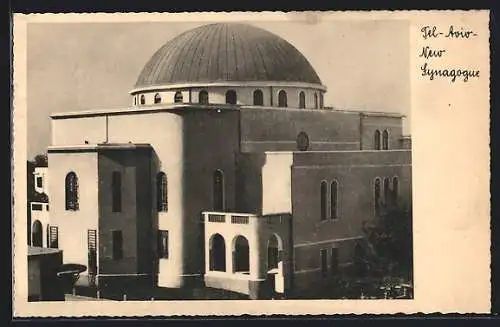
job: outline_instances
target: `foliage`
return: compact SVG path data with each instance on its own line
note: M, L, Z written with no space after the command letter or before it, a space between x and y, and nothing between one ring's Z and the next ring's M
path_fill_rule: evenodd
M377 216L373 222L365 222L363 228L365 238L363 244L358 245L355 257L355 263L357 266L357 270L361 276L377 277L381 278L391 276L396 277L402 277L407 280L412 280L412 212L411 207L405 207L398 204L391 204L387 205L381 205Z
M39 154L34 157L33 162L35 165L35 167L48 167L48 159L47 154Z

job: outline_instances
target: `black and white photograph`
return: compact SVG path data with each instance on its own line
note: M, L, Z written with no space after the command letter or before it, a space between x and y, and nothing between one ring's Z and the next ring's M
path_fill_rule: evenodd
M324 19L305 13L286 19L229 19L225 16L199 19L191 13L189 19L117 21L34 21L25 25L25 92L26 156L25 165L26 219L14 221L23 231L27 264L25 300L29 303L91 301L122 303L136 301L154 303L222 300L229 304L237 300L283 302L298 300L370 300L413 301L416 287L413 196L414 192L412 78L418 74L424 80L426 71L412 66L419 53L414 53L410 19ZM435 71L437 83L444 83L442 73Z

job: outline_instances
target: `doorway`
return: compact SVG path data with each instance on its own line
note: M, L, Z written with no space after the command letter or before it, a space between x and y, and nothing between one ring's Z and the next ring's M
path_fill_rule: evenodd
M32 246L37 247L43 247L43 228L41 223L39 220L35 220L32 226Z
M268 259L267 262L267 270L268 278L274 281L274 291L280 294L284 293L284 278L283 269L284 271L283 262L283 246L281 238L274 233L268 241L267 248Z

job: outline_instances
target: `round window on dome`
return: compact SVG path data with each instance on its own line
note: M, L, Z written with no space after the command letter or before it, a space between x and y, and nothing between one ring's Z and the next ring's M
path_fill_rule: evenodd
M177 91L174 96L174 103L182 103L183 101L183 97L182 92L178 91Z
M305 102L306 104L305 98L305 94L302 90L299 94L299 108L301 109L305 109L306 105Z
M255 90L253 93L253 104L256 106L263 106L264 103L263 98L263 92L260 90Z
M299 151L306 151L308 150L310 145L310 141L308 136L307 133L303 132L300 132L297 137L296 144L297 142L297 147Z
M228 90L226 93L226 104L230 104L234 105L237 104L237 96L236 91L232 90Z
M154 97L154 103L157 104L161 103L161 97L159 93L156 93Z

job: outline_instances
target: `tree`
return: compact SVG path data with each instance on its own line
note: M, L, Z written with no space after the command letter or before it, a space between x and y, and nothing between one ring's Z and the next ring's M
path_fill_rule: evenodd
M35 167L48 167L48 159L47 154L39 154L35 156L33 162L34 160Z
M378 215L373 222L365 222L363 226L365 237L363 243L359 244L355 258L355 264L359 273L362 275L372 277L401 277L407 280L411 280L413 267L412 244L412 213L411 206L406 207L398 204L389 204L387 205L381 205Z

